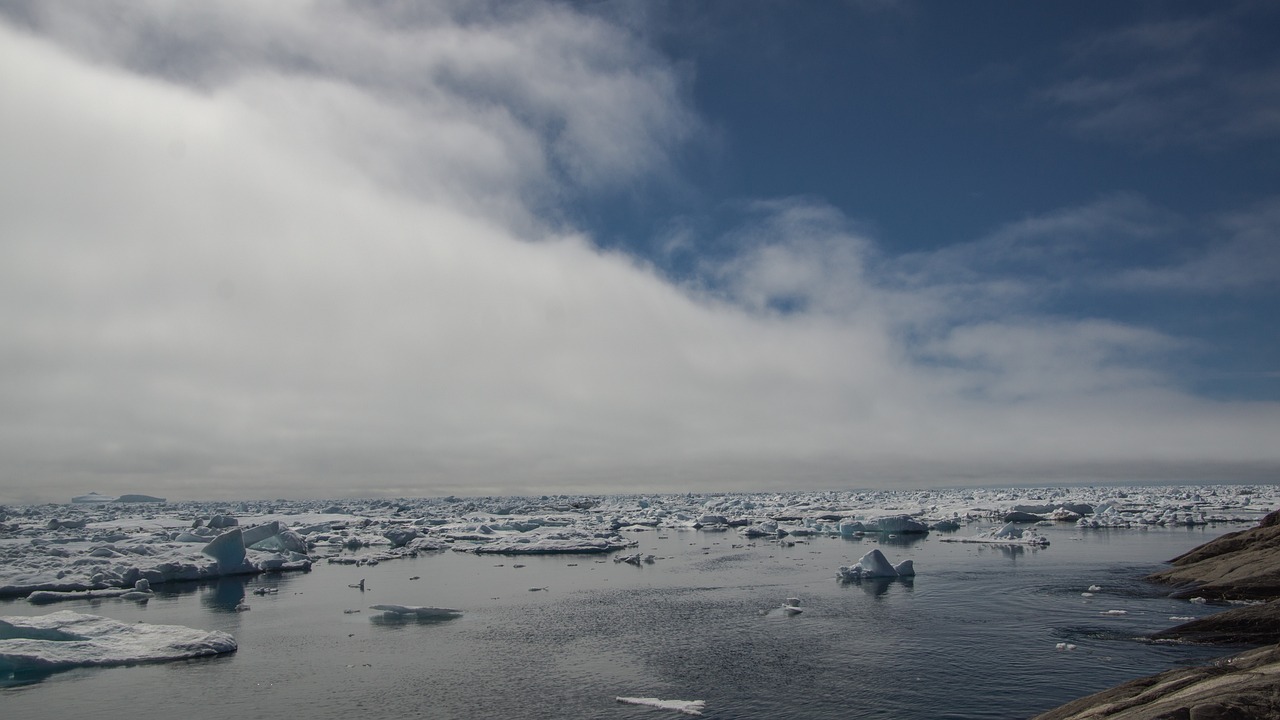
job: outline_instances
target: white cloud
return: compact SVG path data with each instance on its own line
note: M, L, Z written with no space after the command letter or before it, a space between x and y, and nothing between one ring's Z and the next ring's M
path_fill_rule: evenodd
M1255 49L1248 36L1270 20L1268 6L1248 3L1233 3L1212 16L1152 19L1080 39L1070 47L1061 78L1043 91L1040 99L1064 111L1065 124L1081 135L1148 148L1187 144L1204 147L1270 138L1280 133L1280 64Z
M1161 290L1203 293L1274 292L1280 272L1280 199L1272 198L1249 209L1228 214L1218 220L1208 232L1214 241L1174 261L1155 266L1135 269L1120 274L1114 281L1120 286L1141 290Z
M883 260L863 233L828 207L794 200L759 204L755 228L736 235L743 251L718 272L721 294L675 286L625 254L605 253L559 224L557 197L663 172L669 156L696 128L673 71L627 35L562 7L522 6L518 11L443 5L393 27L344 5L298 2L246 7L145 4L37 7L29 31L0 24L0 156L0 456L5 457L4 499L61 499L88 489L193 497L776 487L870 485L896 477L928 482L1035 471L1049 478L1088 471L1131 475L1146 462L1234 471L1277 464L1274 405L1217 405L1182 396L1142 361L1166 340L1128 327L1026 317L974 326L949 321L927 335L925 362L908 351L904 328L940 312L922 275L919 287L887 286L869 270ZM197 43L197 57L180 59L173 44Z

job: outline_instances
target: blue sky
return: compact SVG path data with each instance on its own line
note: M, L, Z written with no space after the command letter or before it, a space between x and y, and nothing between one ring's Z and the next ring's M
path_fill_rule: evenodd
M746 198L798 197L831 206L874 239L878 252L889 258L980 241L1016 223L1111 205L1128 213L1115 226L1039 237L1035 241L1071 249L1018 271L1079 282L1040 300L1044 312L1107 318L1156 327L1201 342L1194 362L1177 365L1188 385L1204 395L1275 400L1280 392L1280 333L1265 330L1277 311L1277 243L1265 239L1217 268L1236 277L1204 277L1156 288L1117 284L1101 289L1089 283L1097 273L1172 271L1230 244L1227 216L1265 214L1280 184L1278 68L1280 13L1271 3L931 3L837 2L807 13L785 3L731 3L669 3L635 17L606 2L603 16L621 17L688 73L690 101L699 111L705 134L681 157L680 184L589 200L576 210L601 241L634 251L677 275L688 270L689 255L720 251L719 236L743 221ZM673 222L696 226L702 243L674 256L663 252L662 237ZM1259 232L1273 238L1274 224Z
M60 500L90 491L200 498L848 488L1070 482L1274 482L1280 465L1280 350L1277 339L1280 213L1280 12L1269 3L633 2L216 2L0 2L0 157L0 503Z

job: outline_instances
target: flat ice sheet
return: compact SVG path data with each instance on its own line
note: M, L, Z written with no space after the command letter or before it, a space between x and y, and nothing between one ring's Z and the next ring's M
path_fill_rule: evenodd
M67 611L32 617L14 616L0 617L0 679L26 673L52 672L76 667L120 665L186 659L234 652L238 643L230 634L219 631L207 631L181 626L138 623L127 624L103 617Z

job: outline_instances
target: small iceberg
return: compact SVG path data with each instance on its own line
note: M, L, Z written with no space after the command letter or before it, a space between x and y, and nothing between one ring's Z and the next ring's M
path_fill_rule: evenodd
M662 709L673 710L687 715L700 716L705 708L705 701L699 700L664 700L656 698L634 697L625 697L619 696L615 698L618 703L652 707Z
M0 617L0 680L21 680L25 676L45 674L78 667L123 665L150 662L181 660L235 652L238 644L230 634L219 631L206 631L183 626L120 622L104 617L60 610L43 616L30 617L14 616Z
M879 549L873 549L862 557L856 565L850 566L841 566L837 573L837 579L843 582L855 582L863 579L882 578L909 578L915 575L913 561L906 560L896 566L891 564Z

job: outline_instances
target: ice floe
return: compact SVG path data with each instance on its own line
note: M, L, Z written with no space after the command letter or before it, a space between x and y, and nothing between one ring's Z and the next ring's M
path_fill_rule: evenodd
M18 681L25 675L46 673L83 666L104 666L187 659L228 653L237 650L237 643L230 634L219 631L204 631L183 626L124 623L98 616L60 610L44 616L28 617L12 616L0 617L0 677Z
M676 711L687 715L700 716L705 708L705 701L699 700L664 700L656 698L638 697L625 697L619 696L615 698L617 702L627 704L645 706Z

